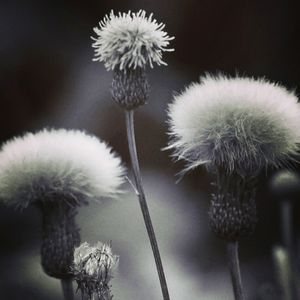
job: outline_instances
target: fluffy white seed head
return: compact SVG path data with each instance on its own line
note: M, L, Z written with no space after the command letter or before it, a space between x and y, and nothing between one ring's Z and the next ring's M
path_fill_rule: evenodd
M89 135L82 131L76 130L45 130L33 134L29 132L22 137L18 137L11 140L4 144L0 152L0 199L8 205L12 205L23 208L35 201L52 200L59 198L70 200L79 203L91 199L98 199L102 197L115 197L120 191L120 186L123 182L124 168L122 167L120 158L103 142L94 136Z
M96 292L103 290L103 292L107 293L109 289L108 283L113 276L113 272L114 272L118 265L119 257L113 254L112 250L110 245L99 242L94 246L90 246L87 242L83 242L79 247L75 248L74 255L73 272L76 280L80 289L83 289L83 292L91 293Z
M296 154L300 140L300 108L297 98L294 93L287 90L283 87L263 79L243 78L239 77L231 78L219 75L215 77L207 75L201 78L199 83L193 83L182 93L175 97L168 110L171 140L169 148L174 150L174 156L187 161L187 170L203 164L209 167L223 167L229 172L236 172L242 175L256 173L269 166L278 167L288 163L289 159Z
M94 61L99 61L104 62L105 66L108 70L131 68L136 69L137 67L144 68L148 63L152 68L154 63L158 65L167 65L162 59L162 52L167 51L174 51L174 49L168 49L169 41L175 37L169 37L167 33L163 31L165 25L154 20L151 13L147 18L145 10L141 10L136 13L130 11L127 13L120 13L116 16L112 10L110 15L106 15L104 19L99 22L99 27L94 28L97 38L91 37L94 41L91 47L95 48L95 56Z

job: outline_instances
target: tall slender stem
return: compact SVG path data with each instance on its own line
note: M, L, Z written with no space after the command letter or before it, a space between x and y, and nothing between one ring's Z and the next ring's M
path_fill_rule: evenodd
M288 258L289 268L292 274L291 275L288 282L291 295L292 299L298 299L298 292L297 288L296 277L297 271L295 267L296 266L295 262L296 260L294 251L293 230L292 202L287 199L283 199L281 202L281 227L283 244L286 249L288 253Z
M162 292L164 300L168 300L170 299L166 280L162 263L158 246L150 215L143 188L142 183L137 152L135 139L134 126L134 110L130 110L125 112L126 116L126 123L128 143L131 160L136 188L138 192L138 197L144 220L147 231L152 249L160 282Z
M290 201L286 200L282 200L281 203L281 226L283 243L289 253L289 255L293 255L293 242L292 223L292 207Z
M238 242L236 241L234 242L228 242L227 245L227 249L228 263L230 271L233 288L235 300L244 300L244 297L242 287L242 283L240 270L238 252Z
M61 279L61 283L63 291L64 297L65 300L74 300L74 296L73 287L72 279Z

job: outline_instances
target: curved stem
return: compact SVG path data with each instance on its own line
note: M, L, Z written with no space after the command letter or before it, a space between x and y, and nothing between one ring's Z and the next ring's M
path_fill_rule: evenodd
M139 201L147 231L152 249L160 282L162 292L164 300L169 300L169 294L166 280L161 259L160 254L157 243L156 238L151 219L143 188L142 183L139 165L136 147L134 128L134 110L130 110L125 112L126 116L126 123L128 143L135 183L138 194Z
M233 288L235 300L244 300L244 296L243 294L241 277L240 270L238 252L238 242L236 241L234 242L228 242L227 245L227 251L228 263L230 271Z
M73 287L72 279L61 279L61 283L63 291L64 297L65 300L74 300L74 296Z

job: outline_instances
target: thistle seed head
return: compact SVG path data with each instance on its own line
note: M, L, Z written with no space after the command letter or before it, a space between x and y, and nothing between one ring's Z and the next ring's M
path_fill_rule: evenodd
M30 204L37 201L65 201L72 205L79 205L91 199L98 199L102 197L113 197L120 193L120 186L123 181L124 169L121 164L121 160L106 144L95 137L78 130L45 130L33 134L29 132L22 137L15 138L4 144L0 152L0 198L5 204L21 208L25 208Z
M200 83L191 84L186 90L175 98L168 110L171 140L168 148L174 150L174 156L187 161L187 167L185 171L201 165L206 165L208 169L219 167L224 168L227 173L237 173L243 176L254 176L263 169L269 167L280 167L288 164L292 156L296 155L299 148L300 138L300 107L296 95L283 87L263 79L243 78L239 77L233 78L222 76L214 76L208 76L200 78Z
M128 69L145 68L148 63L152 69L154 62L158 65L167 65L162 59L162 53L166 51L175 51L168 48L169 42L175 37L169 37L167 33L163 31L165 25L156 21L151 13L147 18L145 10L141 10L136 13L129 11L126 13L120 13L116 16L113 11L108 15L105 16L103 20L99 22L99 27L93 28L97 36L92 38L95 42L91 45L95 50L95 58L92 60L103 62L107 70L123 70Z

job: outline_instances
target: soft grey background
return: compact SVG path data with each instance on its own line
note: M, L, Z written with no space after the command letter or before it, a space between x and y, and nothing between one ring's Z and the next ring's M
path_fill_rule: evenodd
M103 16L111 10L122 11L144 9L166 24L166 30L177 38L171 44L177 51L164 55L169 67L157 67L149 72L151 92L148 104L136 112L136 129L143 179L164 263L172 300L191 300L232 299L232 292L226 266L225 245L211 233L207 224L207 211L211 189L210 180L203 169L194 171L177 184L175 174L181 170L183 163L173 163L169 157L169 153L160 151L167 143L166 109L174 92L178 92L207 71L215 73L220 71L233 75L237 72L252 76L264 76L298 90L300 76L299 47L299 25L296 1L219 1L215 0L119 1L78 1L0 0L0 97L1 101L0 136L2 142L16 135L46 127L84 129L108 141L122 157L125 164L129 164L122 110L111 101L109 91L112 75L104 70L103 64L92 62L93 51L91 44L92 29ZM82 240L92 243L98 241L112 241L114 252L120 255L120 266L113 283L113 292L116 300L145 300L160 299L160 291L153 260L137 200L130 186L125 184L126 194L118 201L104 200L101 204L93 203L79 212L78 221L82 228ZM62 299L59 282L44 275L39 262L40 226L40 216L32 207L20 214L0 205L0 299L10 300L23 299ZM271 256L272 245L280 243L277 204L269 196L266 179L262 176L258 193L259 221L255 235L241 243L242 273L248 299L278 299ZM295 217L299 217L299 206L295 207Z

